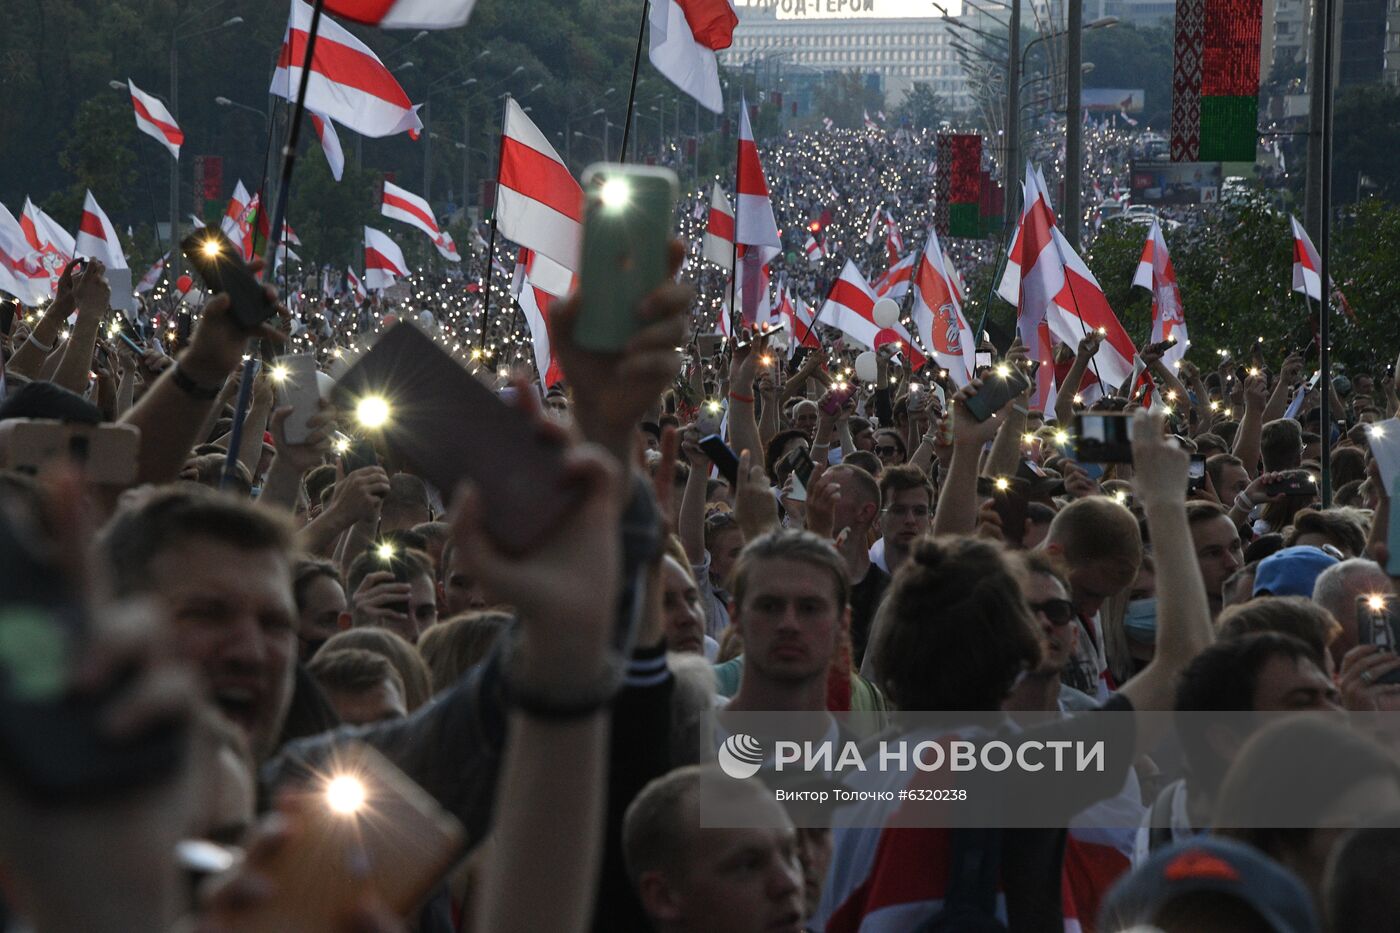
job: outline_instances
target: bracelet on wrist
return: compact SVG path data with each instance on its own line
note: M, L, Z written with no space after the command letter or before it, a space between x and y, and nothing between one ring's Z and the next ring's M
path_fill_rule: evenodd
M171 381L185 394L200 400L212 401L219 397L223 388L222 384L211 387L199 385L185 372L178 361L170 367Z
M751 404L755 401L754 396L750 395L744 395L731 391L728 396L731 400L742 403L747 403Z
M1253 500L1248 497L1246 493L1242 491L1235 498L1234 503L1235 507L1247 514L1251 512L1255 506Z
M26 342L31 344L42 352L49 353L53 351L58 343L56 338L53 343L46 346L37 339L36 332L31 331L27 338Z

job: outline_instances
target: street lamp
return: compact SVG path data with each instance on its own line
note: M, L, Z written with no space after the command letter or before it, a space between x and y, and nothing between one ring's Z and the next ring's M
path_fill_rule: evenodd
M267 114L263 111L257 108L235 101L223 96L216 96L214 99L216 104L225 107L240 109L256 114L267 121Z

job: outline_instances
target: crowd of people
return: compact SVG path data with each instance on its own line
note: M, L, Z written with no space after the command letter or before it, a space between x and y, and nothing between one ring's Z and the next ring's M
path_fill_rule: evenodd
M1016 344L966 385L881 352L874 381L855 378L851 348L782 352L759 335L702 348L724 297L722 274L681 245L700 240L703 210L683 205L672 273L641 305L636 333L620 354L587 350L575 339L576 295L550 308L551 351L563 377L542 386L502 273L499 312L483 323L473 276L416 279L397 305L269 285L269 298L296 306L251 330L239 324L227 295L206 296L198 309L159 303L132 320L115 311L102 262L70 264L50 305L4 315L0 466L0 927L42 933L120 930L537 931L962 930L1363 931L1393 928L1400 906L1386 869L1400 862L1400 761L1376 734L1320 713L1400 708L1385 454L1376 455L1400 406L1389 372L1310 381L1300 356L1242 366L1229 357L1165 366L1160 346L1141 350L1153 395L1060 392L1051 411L1000 385L1027 356ZM1037 810L1034 824L977 831L853 821L815 828L785 809L762 777L738 781L717 769L721 715L776 711L891 721L910 711L937 711L953 731L963 716L1040 712L1045 734L1067 737L1122 722L1100 774L991 805ZM295 432L276 354L309 351L329 383L379 335L418 325L505 399L559 466L548 483L511 485L510 502L489 501L480 478L434 487L385 434L325 401ZM887 259L884 235L864 240L875 209L897 204L911 235L928 221L932 136L835 132L815 151L804 136L768 150L774 205L786 230L826 213L832 250L876 267ZM1131 456L1098 463L1078 453L1074 425L1086 412L1131 419ZM775 271L814 301L833 267L780 258ZM1205 731L1163 736L1173 715L1275 713ZM711 790L754 819L743 829L704 824L699 800ZM1307 782L1277 773L1281 756L1303 747L1317 764ZM1101 338L1091 332L1075 349L1070 385L1092 368ZM1250 823L1262 790L1297 823ZM543 509L558 516L543 535L503 534L502 517L524 530ZM711 435L724 439L738 467L723 471ZM536 450L493 450L502 470ZM247 366L252 339L270 359ZM435 405L410 394L396 408Z

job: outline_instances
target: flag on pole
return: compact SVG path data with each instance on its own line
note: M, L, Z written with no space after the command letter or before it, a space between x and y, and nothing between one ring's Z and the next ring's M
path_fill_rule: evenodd
M112 269L124 269L128 268L117 234L110 220L97 203L92 193L88 189L76 243L76 255L96 259Z
M30 200L27 198L19 221L28 243L38 254L39 261L49 273L51 295L56 292L58 281L65 267L73 258L76 248L75 240L68 232Z
M743 321L750 326L767 319L769 307L767 294L768 262L781 252L781 242L764 173L754 139L746 101L741 100L740 131L736 177L735 241L740 247L738 251L745 268L742 274L736 269L737 280L744 286L740 294Z
M575 274L537 251L521 247L516 273L518 281L513 281L512 294L517 296L524 285L524 281L527 276L531 286L557 298L567 296L573 290Z
M345 161L343 151L332 121L323 115L312 112L309 115L311 123L327 159L334 180L338 182L342 180Z
M576 270L579 264L583 197L581 189L553 147L513 99L507 99L496 199L496 223L501 234L516 243L541 253L569 270Z
M166 263L169 257L168 251L143 276L135 287L135 292L142 293L153 290L164 271Z
M883 204L876 206L868 224L864 239L867 244L873 244L884 214Z
M851 260L847 260L837 281L833 286L818 314L821 321L840 330L853 340L868 349L875 349L889 343L895 343L908 353L913 371L920 370L927 360L913 345L907 330L899 322L890 328L882 329L874 322L873 311L877 296Z
M283 226L282 241L295 246L302 246L303 243L290 225L284 221Z
M359 277L354 273L353 269L347 267L347 282L350 287L356 305L360 304L368 297L368 293Z
M1308 298L1321 302L1320 272L1321 264L1320 257L1305 228L1296 218L1290 215L1290 219L1294 241L1294 257L1292 271L1292 291L1304 293ZM1355 315L1343 293L1329 274L1329 278L1333 295L1344 312L1354 321Z
M364 228L365 242L365 271L364 286L372 291L388 288L399 278L409 277L409 270L400 248L387 234L367 226Z
M885 210L884 215L886 227L886 247L890 265L894 265L899 261L899 257L904 251L904 243L892 214Z
M961 307L965 300L964 296L966 291L965 286L953 260L948 254L946 250L941 253L943 261L943 268L955 299Z
M325 0L325 10L353 21L386 29L445 29L459 27L467 22L473 10L476 0Z
M819 240L815 234L809 233L804 249L809 262L814 265L819 265L827 254L823 240Z
M883 298L887 297L897 301L901 300L909 292L911 280L914 272L916 256L912 253L893 265L877 279L873 286L878 297Z
M729 0L652 0L649 15L650 30L649 57L654 67L669 80L712 112L723 113L723 101L716 52L731 47L738 18Z
M708 215L707 227L702 243L702 257L726 270L732 271L734 255L735 222L734 209L720 184L717 180L713 186Z
M526 274L522 281L518 301L530 332L536 366L541 385L544 389L563 380L562 368L553 357L548 328L550 306L556 297L533 285Z
M245 218L252 199L240 178L236 184L220 224L220 229L233 245L241 250L243 246Z
M423 128L417 110L392 74L370 49L332 19L321 17L305 102L307 108L365 136L384 137L403 132L417 132ZM299 92L313 7L302 0L292 0L292 12L270 88L272 94L294 102Z
M780 307L780 311L787 320L790 335L789 346L790 351L794 351L799 346L812 349L820 349L820 343L814 330L814 317L811 307L800 298L794 298L785 285L783 292L783 303Z
M34 306L48 300L51 295L49 270L39 261L39 254L34 251L20 222L0 203L0 290L9 293L26 305Z
M953 287L951 274L935 230L932 225L914 277L914 297L912 316L915 328L924 347L933 354L940 368L945 369L958 386L966 385L974 376L976 339L962 311L960 297Z
M184 135L174 119L161 101L139 89L128 78L128 86L135 114L136 125L140 131L153 137L168 149L174 158L178 159L180 148L184 140Z
M452 262L460 262L460 257L450 237L439 228L430 206L426 200L386 180L383 185L381 212L384 216L404 222L427 234L440 254Z
M1135 287L1147 288L1153 293L1151 341L1155 343L1174 337L1177 343L1164 354L1163 361L1169 366L1176 364L1184 357L1189 345L1182 304L1175 274L1159 222L1154 218L1133 283Z

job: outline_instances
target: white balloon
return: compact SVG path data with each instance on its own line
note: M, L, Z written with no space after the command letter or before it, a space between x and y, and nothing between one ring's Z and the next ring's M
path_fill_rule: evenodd
M854 362L855 373L858 379L867 382L874 382L877 377L877 358L874 351L865 351L858 355Z
M886 297L878 300L874 305L872 314L875 324L881 328L889 328L898 322L900 310L898 302Z
M435 319L431 311L424 310L419 313L419 323L424 329L431 330L435 327L436 323Z

